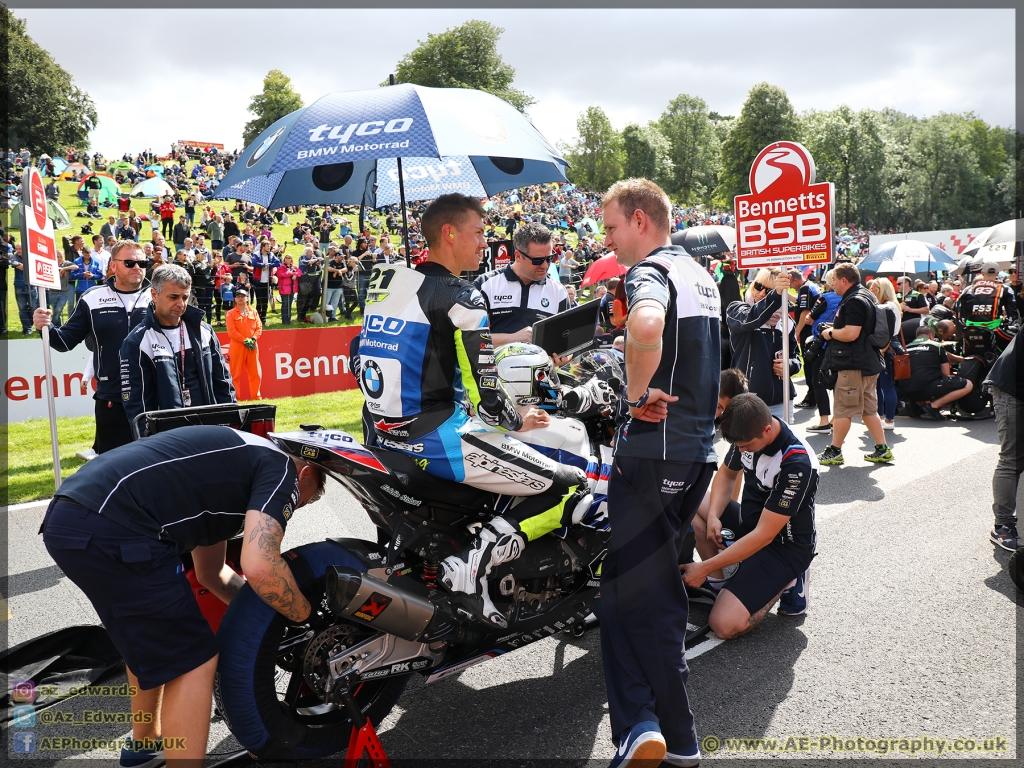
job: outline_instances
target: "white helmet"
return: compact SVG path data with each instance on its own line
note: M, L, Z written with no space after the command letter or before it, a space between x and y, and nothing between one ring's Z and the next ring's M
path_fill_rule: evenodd
M523 343L509 343L498 348L495 354L495 361L499 384L516 405L544 405L557 407L561 402L560 385L557 373L549 355L540 346Z

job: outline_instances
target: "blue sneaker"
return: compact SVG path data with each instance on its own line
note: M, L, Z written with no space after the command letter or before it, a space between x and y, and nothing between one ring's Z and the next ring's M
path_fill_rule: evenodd
M795 583L784 591L780 599L778 611L779 615L796 616L806 613L809 600L809 568L795 579Z
M165 764L165 752L161 749L155 750L145 748L149 746L162 746L159 742L151 744L136 743L128 736L122 749L119 764L120 768L157 768Z
M610 768L656 768L663 760L667 752L665 741L658 724L652 721L644 721L634 726L621 735L616 755L610 764Z
M694 768L699 765L701 758L701 754L698 745L694 744L693 746L682 750L678 753L666 752L664 763L679 768Z

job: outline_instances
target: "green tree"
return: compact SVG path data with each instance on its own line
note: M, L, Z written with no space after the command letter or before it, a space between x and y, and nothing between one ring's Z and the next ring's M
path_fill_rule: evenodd
M613 128L605 112L599 106L589 106L577 119L578 136L572 144L561 144L560 149L570 165L567 176L571 182L593 191L602 192L622 177L622 137Z
M439 34L428 34L426 42L419 41L418 47L404 56L396 65L395 74L397 83L411 83L428 87L465 88L482 90L503 99L523 113L535 102L534 98L512 86L516 70L504 61L497 51L497 43L504 29L483 21L471 20L462 25Z
M248 111L256 116L246 124L243 131L243 143L248 146L264 131L279 119L303 107L301 96L294 90L290 78L277 69L273 69L268 72L263 81L263 92L252 97Z
M2 129L8 145L16 150L25 147L34 154L63 152L66 148L87 149L89 145L89 134L97 124L97 113L93 102L87 93L76 86L71 75L57 64L52 57L27 35L24 21L13 16L7 8L3 7L0 35L4 38L0 42L8 57L3 87L7 96Z
M721 170L716 198L725 201L731 208L734 196L749 193L749 172L754 159L760 150L772 142L786 140L799 140L799 126L797 117L785 91L777 86L762 82L752 87L736 122L722 146L721 157Z
M627 178L645 178L650 179L665 187L672 179L672 162L669 155L670 147L668 141L660 131L656 123L651 122L646 126L631 124L622 130L623 176Z
M706 103L702 98L681 94L672 100L657 122L662 133L668 139L673 170L672 183L667 191L676 196L685 204L710 201L710 194L716 185L721 151L719 140Z

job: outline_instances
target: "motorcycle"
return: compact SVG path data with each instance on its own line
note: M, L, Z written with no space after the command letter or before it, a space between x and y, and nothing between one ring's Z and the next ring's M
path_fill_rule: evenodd
M214 691L218 709L241 746L260 759L311 759L345 750L364 716L375 726L392 710L413 673L424 676L428 684L563 631L582 635L600 588L600 569L610 536L605 509L614 422L612 408L595 406L573 419L556 415L533 447L565 463L584 461L595 501L581 520L529 543L519 558L494 569L489 578L490 598L506 618L504 627L482 620L460 594L437 588L439 562L470 543L478 527L509 507L516 500L437 478L424 471L415 456L362 444L345 432L305 424L300 432L271 434L285 450L320 465L359 501L378 531L377 541L336 538L301 546L282 555L315 611L309 622L297 626L268 606L246 585L232 601L217 631L221 649ZM621 388L622 372L611 353L588 352L558 375L572 386L600 376L615 391Z

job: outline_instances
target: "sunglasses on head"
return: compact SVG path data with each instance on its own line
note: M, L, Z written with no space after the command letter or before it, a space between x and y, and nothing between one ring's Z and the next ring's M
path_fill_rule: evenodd
M519 251L517 251L524 259L530 261L533 266L540 266L546 263L551 263L555 259L555 255L537 258L532 257Z
M116 261L123 264L126 268L131 269L138 267L144 270L148 264L148 260L144 259L121 259Z

